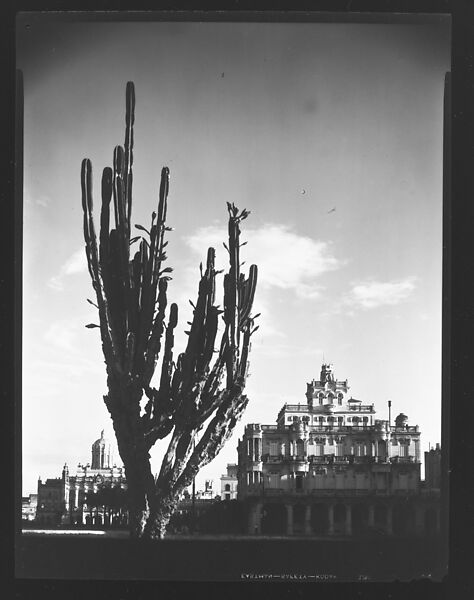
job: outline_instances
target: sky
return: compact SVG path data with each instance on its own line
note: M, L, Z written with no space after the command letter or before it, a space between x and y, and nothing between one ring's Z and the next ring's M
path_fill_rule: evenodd
M376 407L378 418L388 418L387 400L392 401L392 418L402 411L422 430L422 451L441 440L442 136L444 74L451 68L449 23L429 24L84 22L65 22L24 14L18 21L17 64L24 76L24 121L22 461L23 494L35 493L38 477L58 477L66 461L73 475L77 464L91 461L91 446L102 430L113 441L113 429L102 398L107 390L99 330L84 327L97 320L84 251L79 165L85 156L93 162L95 204L100 196L100 173L111 164L114 145L124 143L125 83L133 80L136 92L133 223L147 225L156 206L161 166L170 167L168 266L175 268L168 296L181 307L175 349L184 349L186 325L199 280L199 266L210 244L216 247L218 267L226 267L226 201L252 212L242 225L243 259L260 267L254 312L261 312L260 328L253 338L247 387L250 404L223 450L197 477L197 490L210 478L217 492L227 463L237 462L236 446L246 423L274 424L283 403L305 403L306 383L319 376L322 361L332 362L336 378L349 381L351 395ZM152 449L152 469L159 472L162 443Z

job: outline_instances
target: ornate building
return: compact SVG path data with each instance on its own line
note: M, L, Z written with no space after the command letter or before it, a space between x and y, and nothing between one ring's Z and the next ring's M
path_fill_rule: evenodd
M402 413L397 416L393 425L390 420L376 419L374 404L365 404L348 394L348 382L335 380L331 365L323 363L319 380L307 383L306 404L285 404L279 412L276 425L251 424L246 426L243 438L238 442L238 498L244 502L248 518L248 534L269 533L313 535L359 535L377 533L385 535L400 534L434 534L439 532L439 495L423 492L420 479L420 433L418 425L409 425L407 416Z
M441 448L439 443L437 443L435 448L431 448L428 452L425 452L425 485L427 489L435 489L439 490L441 486Z
M225 475L221 475L220 479L221 483L221 500L232 500L237 499L237 491L238 477L237 479L238 465L236 464L227 464L227 472Z
M32 521L36 518L37 502L37 494L30 494L26 497L22 497L22 521Z
M87 506L86 495L90 492L96 492L103 487L118 487L126 490L126 481L124 467L118 467L114 464L110 445L104 437L103 430L100 438L92 444L92 462L85 465L79 464L75 475L70 475L68 465L64 465L61 478L49 479L44 483L39 478L38 485L38 499L36 517L37 523L50 525L67 524L107 524L109 517L104 511L104 507ZM116 514L115 521L126 521L126 514Z

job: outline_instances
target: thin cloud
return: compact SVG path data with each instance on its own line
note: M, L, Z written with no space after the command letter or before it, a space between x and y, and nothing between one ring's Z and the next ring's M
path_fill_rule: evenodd
M58 274L50 279L48 283L49 287L57 291L61 291L64 289L64 285L63 281L65 277L85 271L87 267L87 261L83 245L82 247L72 254L69 258L61 267Z
M370 281L362 283L354 284L346 299L345 304L360 307L366 309L373 309L381 306L396 305L406 300L412 294L415 289L415 277L408 277L408 278L396 281L382 282L374 281Z
M330 243L299 235L287 225L277 224L267 224L258 229L245 229L242 233L242 241L248 241L248 252L247 247L241 252L243 260L248 260L257 264L259 269L259 285L267 289L274 288L293 291L300 299L313 299L319 296L323 288L319 280L322 275L341 267L344 263L332 255ZM222 249L222 242L227 240L227 235L224 228L213 225L199 229L194 235L186 239L188 246L194 251L202 255L203 247L212 246Z
M77 336L84 326L84 322L77 319L63 319L51 323L44 334L44 341L51 346L64 352L72 352L76 350Z
M26 206L38 206L42 208L48 208L52 203L51 199L48 195L42 194L36 193L38 192L32 193L30 190L26 189L24 191L24 202Z

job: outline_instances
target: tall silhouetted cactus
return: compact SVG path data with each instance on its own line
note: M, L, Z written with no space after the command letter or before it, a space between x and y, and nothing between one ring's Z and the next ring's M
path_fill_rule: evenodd
M170 517L178 502L179 495L192 481L199 469L214 458L230 435L248 402L244 390L247 374L251 335L256 329L251 312L257 278L257 267L252 265L246 278L240 271L240 223L249 213L228 203L229 270L224 276L224 310L215 305L216 272L214 248L208 248L205 272L201 269L201 278L185 351L174 358L174 333L178 320L178 306L171 303L166 319L169 273L173 270L162 266L166 259L165 242L169 174L168 168L162 168L157 213L153 212L149 231L137 224L144 236L131 238L133 138L135 96L133 82L128 82L126 90L126 125L124 146L115 147L112 168L104 168L102 176L102 201L98 244L94 226L92 194L92 169L90 160L83 159L81 174L84 233L89 271L96 294L103 351L106 363L108 392L104 399L112 419L120 454L125 467L129 492L131 535L139 537L163 537ZM157 478L151 473L149 452L155 442L170 434L170 441ZM151 385L160 354L162 358L158 389ZM222 315L223 329L217 345L219 315ZM110 207L113 201L115 228L110 226ZM144 411L139 405L145 393L147 401ZM139 249L131 256L130 249L136 242Z

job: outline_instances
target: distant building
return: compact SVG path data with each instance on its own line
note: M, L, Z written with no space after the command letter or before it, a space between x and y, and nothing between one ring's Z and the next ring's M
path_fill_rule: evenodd
M37 494L29 494L29 496L22 498L22 520L30 521L34 520L36 516L37 502Z
M306 404L285 404L279 412L276 425L251 424L246 426L243 438L238 442L238 498L245 503L249 533L269 533L315 535L361 535L377 531L386 535L427 534L439 533L440 524L439 494L422 494L420 476L420 431L418 425L409 425L407 415L399 414L393 424L386 420L376 419L374 404L365 404L348 394L348 382L335 380L331 365L323 363L319 379L307 383Z
M439 490L441 486L441 448L439 443L437 443L435 448L430 449L429 451L424 453L425 459L425 487L428 489L435 489Z
M232 500L237 499L237 489L238 477L237 479L238 465L234 463L232 464L227 464L227 474L220 476L221 486L221 500Z
M50 526L60 525L67 512L67 493L64 478L64 469L62 478L49 478L43 483L41 479L38 480L37 507L35 520L41 525Z
M196 498L202 500L211 500L215 498L215 493L213 489L213 481L211 480L206 480L205 483L205 489L203 490L198 490L196 493Z
M103 430L100 438L92 444L92 462L85 465L79 464L75 475L70 475L68 465L64 465L61 478L47 479L44 484L40 479L38 483L38 502L36 518L39 524L49 525L70 524L82 524L97 525L108 524L109 516L105 512L103 507L87 506L86 497L89 492L97 492L100 488L108 486L126 489L126 480L124 467L119 467L114 463L110 445L104 437ZM114 518L116 523L126 521L127 515L121 511Z

